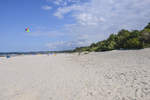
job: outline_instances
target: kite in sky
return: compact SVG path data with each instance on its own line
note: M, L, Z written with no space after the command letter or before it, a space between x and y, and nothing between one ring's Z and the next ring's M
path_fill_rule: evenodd
M25 29L26 32L30 32L29 29L29 27Z

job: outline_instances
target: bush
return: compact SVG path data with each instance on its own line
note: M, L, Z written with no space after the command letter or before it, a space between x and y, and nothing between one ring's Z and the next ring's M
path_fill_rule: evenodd
M116 47L116 42L114 41L110 41L108 45L108 49L110 50L114 50Z
M146 43L150 44L150 29L144 29L141 33L141 39Z
M137 38L132 38L128 40L127 40L125 44L124 43L124 48L127 49L138 49L143 48L143 46L139 39Z

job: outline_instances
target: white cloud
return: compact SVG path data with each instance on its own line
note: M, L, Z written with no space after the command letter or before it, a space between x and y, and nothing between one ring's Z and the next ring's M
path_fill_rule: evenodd
M82 2L80 1L85 1L83 0L47 0L48 2L52 2L54 4L58 6L66 6L70 4L76 4ZM86 0L86 1L87 1L88 0Z
M53 51L54 50L64 50L73 49L77 47L86 46L87 44L91 44L88 42L90 41L79 39L76 41L59 41L51 42L46 44L46 47L49 47L47 48Z
M96 25L101 22L105 21L105 19L101 17L95 16L91 15L93 14L87 13L83 13L79 14L75 16L78 22L82 25Z
M54 42L48 43L46 45L51 51L54 50L59 50L58 46L59 47L62 48L62 46L66 43L63 41L58 41Z
M82 4L76 4L69 6L62 7L57 9L56 13L54 15L60 18L63 18L67 13L72 12L72 17L76 19L80 24L89 25L89 24L94 25L99 23L108 24L106 23L114 24L120 26L124 25L124 23L129 24L130 27L130 24L134 24L138 23L141 24L140 20L144 20L142 21L149 19L150 12L149 8L150 1L148 0L141 1L141 0L106 0L90 0L92 1Z
M51 2L55 4L55 5L59 5L65 0L48 0L46 1Z
M53 8L51 6L45 5L41 7L43 10L51 10Z
M92 1L82 4L77 4L65 7L63 7L58 9L55 14L60 16L64 18L65 14L72 12L71 15L76 21L76 23L74 23L78 25L75 26L69 25L72 26L72 31L76 31L77 30L81 31L83 35L83 33L87 33L90 31L94 33L95 32L97 32L97 34L108 34L107 32L111 33L116 32L123 28L130 29L138 29L146 24L147 24L148 21L150 21L150 5L149 7L150 1L148 0L143 0L145 1L137 0L106 0L90 0ZM90 27L89 29L89 25L91 25Z
M84 9L79 5L74 5L65 7L60 7L56 10L58 11L54 13L54 16L57 16L59 18L63 18L65 14L66 14L72 11L78 11Z

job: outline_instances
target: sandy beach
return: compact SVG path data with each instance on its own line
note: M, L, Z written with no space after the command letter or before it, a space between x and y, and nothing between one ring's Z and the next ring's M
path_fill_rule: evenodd
M78 55L77 53L69 54L61 53L63 54L49 55L29 55L12 57L8 59L3 57L0 58L0 100L150 100L150 49L144 49L140 50L117 50L106 52L92 52L88 54L84 54Z

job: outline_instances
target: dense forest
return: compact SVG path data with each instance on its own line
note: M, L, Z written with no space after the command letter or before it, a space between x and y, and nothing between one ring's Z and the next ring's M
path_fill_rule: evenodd
M74 51L77 52L90 51L88 52L95 51L97 52L102 51L106 51L118 49L140 49L150 47L150 23L142 30L141 31L137 30L130 31L123 29L118 32L118 34L111 34L106 40L100 41L96 43L93 43L89 46L76 48Z

